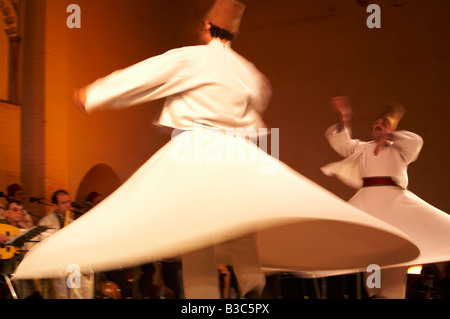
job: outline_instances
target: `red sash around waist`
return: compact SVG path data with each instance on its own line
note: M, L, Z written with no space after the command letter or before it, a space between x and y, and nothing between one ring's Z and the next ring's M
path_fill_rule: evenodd
M395 182L391 177L387 176L388 177L364 177L363 180L363 187L378 186L396 186L401 187L395 183Z

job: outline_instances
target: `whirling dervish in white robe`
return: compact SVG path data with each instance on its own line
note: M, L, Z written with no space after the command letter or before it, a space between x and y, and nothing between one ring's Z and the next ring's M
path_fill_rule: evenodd
M420 255L412 260L382 269L382 278L381 287L371 289L367 288L369 295L381 298L405 298L407 282L407 266L450 261L450 215L426 202L413 193L407 188L409 180L407 171L409 164L417 160L424 142L420 136L412 132L404 130L397 130L397 125L405 112L404 107L396 102L389 102L386 106L386 111L377 118L373 125L374 140L368 142L353 138L351 127L346 123L345 117L351 117L351 107L346 97L335 97L332 101L343 120L338 124L332 126L326 130L325 135L332 148L345 159L325 165L321 170L327 175L336 177L347 185L357 189L355 195L350 199L349 203L373 216L390 224L405 232L420 249ZM314 272L309 275L321 276L333 275L333 272Z
M281 162L276 154L269 155L261 146L254 143L256 135L262 141L270 138L272 150L277 148L277 129L269 136L261 116L269 103L271 88L268 81L255 66L233 50L229 43L213 39L205 44L175 49L115 72L88 85L85 90L85 101L82 106L88 114L105 109L120 109L162 98L166 99L157 125L176 129L172 139L157 152L114 192L87 213L66 227L34 246L27 254L15 273L15 278L66 277L68 265L78 264L81 272L96 272L136 265L181 255L207 247L218 246L231 240L251 234L255 235L260 265L270 269L315 270L364 269L375 262L381 266L405 262L417 257L420 251L407 235L395 227L352 206Z

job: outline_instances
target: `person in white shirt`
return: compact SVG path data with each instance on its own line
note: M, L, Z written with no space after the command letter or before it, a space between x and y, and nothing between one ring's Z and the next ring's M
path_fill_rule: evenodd
M80 274L80 287L72 286L68 285L66 276L62 276L58 278L44 279L39 282L39 289L43 298L48 299L92 299L94 295L94 290L93 286L94 280L94 274ZM50 236L54 236L64 228L74 221L72 217L72 203L70 194L66 190L60 189L52 193L51 201L54 207L39 221L39 225L46 226L50 228L40 235L40 241L44 241Z
M403 130L397 130L398 123L405 113L404 107L396 102L389 102L386 107L386 111L377 118L372 126L373 141L366 142L352 138L351 133L352 108L346 96L340 96L332 99L332 105L341 121L327 130L325 135L333 149L346 159L326 165L321 169L326 175L335 176L348 185L358 189L357 193L349 200L352 205L376 217L393 225L406 233L420 249L421 253L419 257L411 261L381 270L381 288L366 288L369 296L376 298L406 298L407 272L408 265L431 263L450 260L450 216L420 199L407 189L408 183L408 176L407 171L408 165L417 159L423 144L423 139L417 134Z

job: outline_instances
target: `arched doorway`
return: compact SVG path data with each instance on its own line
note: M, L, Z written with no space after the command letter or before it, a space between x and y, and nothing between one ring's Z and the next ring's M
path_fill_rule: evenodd
M78 188L76 195L76 202L81 204L85 202L86 196L90 193L94 191L100 194L105 198L119 187L123 183L111 167L105 164L98 164L89 170L82 180Z

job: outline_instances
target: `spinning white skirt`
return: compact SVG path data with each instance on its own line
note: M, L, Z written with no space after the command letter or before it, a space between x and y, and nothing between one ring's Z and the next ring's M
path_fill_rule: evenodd
M417 258L401 263L387 266L386 268L408 266L450 261L450 215L429 204L414 194L410 191L394 186L377 186L375 187L366 187L359 190L349 201L349 203L375 217L396 227L408 235L419 249L421 254ZM293 274L305 278L334 276L345 273L351 273L361 271L357 269L352 269L333 271L294 271Z
M349 201L349 203L379 219L391 224L410 236L415 244L420 250L420 256L413 260L402 264L403 266L450 261L450 215L429 204L410 191L394 186L384 186L382 187L368 187L360 189Z
M125 183L97 206L71 224L37 244L29 251L17 269L14 278L66 277L71 264L79 265L81 272L95 272L133 266L153 261L171 258L193 250L221 243L249 233L256 233L262 266L268 268L296 270L302 271L352 269L365 269L370 264L376 263L380 266L406 262L417 257L420 251L402 231L357 209L288 167L253 144L240 137L200 130L183 133L174 138L154 155Z

